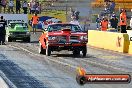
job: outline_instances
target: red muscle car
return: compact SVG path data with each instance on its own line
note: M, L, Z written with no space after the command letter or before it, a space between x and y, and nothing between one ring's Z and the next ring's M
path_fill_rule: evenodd
M39 39L39 45L40 43L39 52L41 54L47 54L45 55L50 56L52 51L59 51L64 50L73 51L73 55L80 55L81 50L84 57L85 57L87 53L87 43L88 39L87 37L87 33L84 33L79 25L68 23L55 23L57 24L52 24L48 25L48 26L42 34Z

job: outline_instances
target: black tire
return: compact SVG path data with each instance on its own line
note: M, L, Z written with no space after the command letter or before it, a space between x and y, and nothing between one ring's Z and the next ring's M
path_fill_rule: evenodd
M26 40L29 44L30 42L30 38L29 36Z
M39 46L39 52L40 54L44 54L45 55L46 54L46 50L44 49L43 48L41 44Z
M49 56L51 55L51 47L47 45L46 50L46 55Z
M24 42L28 42L29 44L30 40L30 37L26 37L28 38L24 38L23 41Z
M87 51L87 47L85 47L87 46L83 47L82 54L83 52L83 57L86 57Z
M73 55L76 56L80 56L80 51L78 50L73 50Z
M12 38L10 37L8 37L8 41L6 42L12 42Z

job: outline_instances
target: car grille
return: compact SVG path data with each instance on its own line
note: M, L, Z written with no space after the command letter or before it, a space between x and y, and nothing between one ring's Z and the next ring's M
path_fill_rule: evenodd
M59 36L59 41L62 42L66 42L66 36Z
M70 40L78 40L78 36L70 36Z
M17 35L26 34L26 32L13 32L14 35Z

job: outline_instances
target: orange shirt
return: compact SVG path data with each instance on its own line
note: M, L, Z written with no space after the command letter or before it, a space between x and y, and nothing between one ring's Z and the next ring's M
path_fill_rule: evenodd
M104 21L104 19L101 23L101 30L103 31L107 31L108 25L108 21Z
M120 25L126 25L127 23L127 18L125 13L123 14L122 12L120 15Z
M38 16L33 16L32 19L32 24L38 24Z

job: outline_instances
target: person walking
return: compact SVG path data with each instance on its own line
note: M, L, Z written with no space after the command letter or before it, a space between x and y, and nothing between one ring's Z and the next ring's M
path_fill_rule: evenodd
M39 19L36 13L35 12L34 17L33 15L31 20L32 22L33 33L35 34L36 32L37 26Z
M0 19L0 44L5 45L5 38L6 32L5 27L7 24L5 20L4 21L3 16L1 16Z
M103 19L100 24L101 24L101 31L107 31L108 27L108 20L105 18L103 18Z
M25 0L22 7L23 7L24 14L27 14L28 4L26 0Z
M101 22L99 15L98 16L96 19L96 25L98 31L100 27L100 20Z
M9 14L11 11L14 15L14 10L13 9L14 5L14 1L12 0L10 0L8 6L8 10Z
M20 0L16 0L16 14L20 13L18 14L20 14L21 3Z
M120 21L121 33L127 33L126 29L127 21L126 11L124 10L123 9L120 15Z

